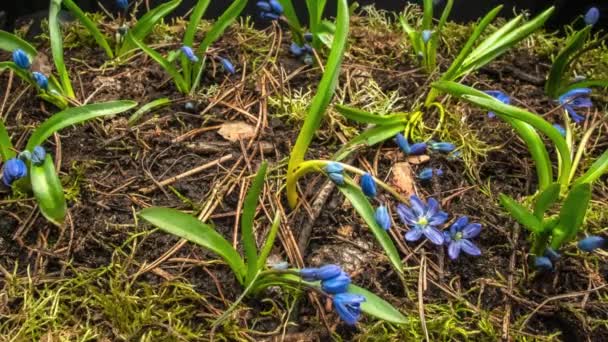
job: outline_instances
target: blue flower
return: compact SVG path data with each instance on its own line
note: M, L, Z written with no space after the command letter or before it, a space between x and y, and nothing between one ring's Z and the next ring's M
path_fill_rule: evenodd
M589 96L591 94L592 90L588 88L576 88L567 92L560 96L558 100L560 104L564 107L574 122L579 123L585 120L585 116L579 115L576 111L576 109L589 108L593 106L593 104Z
M44 161L46 156L46 152L44 148L40 146L35 146L31 154L31 162L35 165L41 165Z
M333 264L328 264L318 268L305 268L300 270L299 273L302 279L309 281L327 280L338 276L343 272L340 266Z
M128 0L116 0L116 5L119 9L124 11L125 10L128 8Z
M556 129L557 129L561 136L562 135L564 138L566 135L566 130L562 125L555 123L552 126Z
M333 296L333 304L335 309L339 316L346 324L351 325L355 325L358 320L359 320L361 312L360 304L366 301L366 298L362 295L350 293L340 293Z
M510 104L510 98L508 95L501 91L495 90L487 90L489 91L485 91L485 93L495 98L504 104ZM489 113L488 111L488 118L493 118L497 116L494 112L490 111Z
M391 225L391 218L388 212L388 209L384 206L380 206L376 209L375 214L375 219L379 226L385 230L386 231L390 229Z
M433 32L430 30L423 30L422 33L422 38L424 43L427 44L430 40L432 36Z
M230 74L233 75L236 73L235 67L233 65L228 59L224 58L220 58L220 62L222 65L225 71Z
M48 89L48 78L43 74L39 72L35 71L33 73L32 71L32 76L39 88L44 90Z
M329 162L325 167L325 171L327 172L328 176L334 183L338 185L342 185L344 184L344 180L343 171L344 169L342 164L335 162Z
M449 232L444 232L444 236L445 242L448 246L448 255L453 260L457 259L461 250L466 253L473 256L477 256L481 255L480 249L469 240L479 235L481 229L481 225L477 223L469 223L468 217L462 216L455 221L451 226Z
M372 175L368 173L366 173L362 175L360 182L361 188L364 194L368 197L375 197L377 193L376 184Z
M445 142L435 142L431 141L430 143L429 141L429 148L434 151L442 152L443 153L447 153L451 152L455 149L455 145L451 143Z
M256 3L258 10L265 12L271 12L272 10L269 3L266 1L260 1Z
M587 12L584 17L584 20L587 25L591 25L591 26L595 25L598 21L600 16L600 13L597 7L591 7Z
M595 250L600 248L605 249L607 246L607 242L605 238L599 236L591 235L583 239L578 242L578 248L586 252L591 252Z
M432 179L434 175L438 176L442 176L444 171L439 168L434 169L432 168L425 168L419 172L417 176L420 180L425 181Z
M283 14L284 10L282 5L276 0L269 0L269 4L271 8L274 13L279 15Z
M429 198L426 205L422 200L413 194L410 198L411 209L401 203L397 207L397 212L402 222L412 228L405 234L405 240L410 241L418 241L423 235L433 243L437 245L442 245L444 241L444 236L436 227L445 223L448 217L448 214L440 210L439 203L433 198Z
M199 60L199 59L194 52L190 46L187 46L185 45L180 48L181 52L185 55L188 60L193 63L197 63Z
M426 151L427 145L424 143L417 143L410 145L407 139L399 132L395 137L398 147L407 155L423 155Z
M299 57L311 55L313 51L311 46L308 44L303 45L305 46L301 46L294 42L293 41L290 47L290 51L294 56Z
M13 158L6 161L3 168L3 182L5 185L10 187L13 183L15 181L26 176L27 174L27 167L24 161L18 158Z
M17 50L14 50L12 55L13 59L13 61L19 68L24 69L29 69L31 66L31 62L29 57L24 51L20 49L15 49Z
M321 282L321 286L322 290L326 292L331 294L335 294L347 292L348 287L351 282L350 277L345 272L341 272L338 276L332 277Z
M543 256L537 256L535 257L534 258L534 264L535 268L543 270L548 270L548 271L553 269L553 264L549 257Z
M284 10L281 4L276 0L271 0L267 1L260 1L255 4L260 12L259 16L262 20L277 20L282 15Z

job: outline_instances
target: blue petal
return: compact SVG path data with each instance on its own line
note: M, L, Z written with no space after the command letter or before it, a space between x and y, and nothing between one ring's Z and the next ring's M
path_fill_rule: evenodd
M469 220L467 216L460 216L450 227L450 232L453 237L457 232L459 232L467 225Z
M442 232L431 226L428 226L422 230L427 239L436 245L442 245L444 242L444 238Z
M325 167L325 171L328 173L342 173L344 170L344 168L342 164L337 162L329 162Z
M35 146L33 150L31 156L31 162L35 165L41 165L44 161L46 156L46 152L43 147L39 146Z
M297 44L298 43L292 42L291 46L290 47L290 51L293 55L297 57L302 56L304 52L302 47Z
M430 148L436 151L447 153L452 151L455 149L455 145L451 143L445 142L434 142L430 144Z
M24 161L18 158L13 158L6 161L3 168L3 182L5 185L10 187L14 181L24 177L27 175L27 167Z
M420 198L413 194L410 198L410 205L413 211L417 217L421 217L425 214L427 209L425 204L422 202Z
M425 168L419 172L417 176L417 178L423 181L427 181L433 178L433 169L431 168Z
M448 249L448 256L453 260L457 259L460 253L461 249L461 241L453 241L449 244Z
M384 206L380 206L376 209L375 214L375 219L379 226L385 230L389 230L391 226L391 218L386 207Z
M276 0L270 0L269 3L270 6L275 14L280 15L284 12L283 6Z
M410 146L410 153L409 151L408 155L421 155L425 153L427 148L427 144L425 143L415 143L411 145Z
M555 123L552 126L557 129L561 136L562 135L564 138L566 135L566 130L562 125Z
M236 73L235 67L233 65L228 59L224 58L220 58L220 62L226 72L232 75Z
M35 71L36 72L32 72L32 76L39 88L44 90L48 89L48 78L43 74L39 72Z
M441 211L428 218L428 224L433 226L437 226L442 224L446 222L449 216L446 212Z
M306 281L313 281L317 280L318 276L318 273L319 269L317 268L304 268L299 270L299 274L302 279Z
M340 317L346 324L350 325L354 325L358 320L360 316L361 311L360 304L366 301L365 297L361 295L349 293L339 293L334 296L333 299L334 308Z
M410 154L410 148L408 140L400 133L398 133L397 135L396 133L395 139L396 143L398 146L404 153L409 154Z
M333 264L329 264L319 267L316 274L317 279L315 280L327 280L338 276L342 273L342 269L340 266Z
M462 230L463 236L462 234L463 238L468 239L473 238L478 236L482 228L481 224L477 223L472 223L468 225Z
M340 185L344 185L345 181L344 182L344 177L342 173L328 173L328 177L337 185L342 186Z
M14 63L20 68L23 69L29 69L31 65L31 63L29 57L24 51L20 49L15 49L17 50L14 50L12 55Z
M435 215L439 212L440 208L439 202L438 202L435 198L431 197L427 199L427 210L424 216L431 217Z
M361 178L360 182L362 191L368 197L375 197L377 193L376 184L371 174L367 173L365 173Z
M572 119L575 123L580 123L585 120L585 117L578 114L571 105L564 105L564 107Z
M256 3L257 8L261 11L265 12L269 12L272 11L272 10L269 3L265 1L260 1Z
M423 234L422 229L418 228L414 228L405 233L404 237L406 241L408 241L412 242L420 240Z
M413 213L411 209L406 206L400 203L397 207L397 212L403 224L410 226L412 226L416 224L417 220L417 216Z
M477 256L481 255L481 251L477 246L467 239L461 239L460 242L462 251L468 254L473 256Z
M342 272L337 276L326 280L321 282L321 286L324 291L331 294L336 294L346 292L348 287L351 282L350 277L346 273Z
M589 88L575 88L561 95L558 100L559 100L560 104L565 104L569 102L573 99L580 96L587 95L587 96L591 94L592 90Z

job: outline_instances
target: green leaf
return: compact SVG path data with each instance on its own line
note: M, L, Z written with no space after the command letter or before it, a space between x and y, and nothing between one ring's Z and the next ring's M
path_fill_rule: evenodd
M284 10L283 16L287 19L288 26L289 26L292 33L294 40L297 44L301 46L305 43L303 37L303 30L301 26L300 22L295 9L291 0L278 0L282 6Z
M584 175L580 176L574 183L576 185L584 183L591 183L595 182L598 178L608 171L608 151L605 151L592 165L587 171Z
M342 61L346 48L349 26L349 19L348 4L346 0L338 0L338 6L336 24L336 31L324 73L312 102L305 120L291 153L288 166L287 183L286 187L288 199L290 206L294 207L297 202L295 171L299 164L303 161L307 150L314 136L316 131L320 125L326 110L335 92L339 77Z
M559 216L559 223L553 230L553 237L551 243L552 248L557 250L565 242L575 237L584 220L591 197L591 183L581 183L572 187L563 203Z
M256 209L259 202L260 193L262 192L266 175L267 163L263 161L248 191L243 204L243 209L241 217L241 236L247 264L247 274L245 284L245 286L248 286L255 276L258 270L257 249L256 243L253 231Z
M68 9L70 13L84 25L100 47L104 50L106 54L109 58L113 58L114 54L105 37L98 28L96 24L89 18L86 15L72 0L63 0L63 5Z
M529 210L521 205L516 201L510 197L504 194L500 194L500 200L501 204L509 213L515 220L526 227L526 228L535 233L540 233L542 229L542 225L540 220L535 217Z
M391 304L366 289L350 284L347 292L361 295L365 297L366 301L361 304L361 310L369 315L388 322L399 324L406 324L409 320Z
M337 188L342 192L369 227L372 233L385 252L391 263L393 268L398 274L403 275L402 263L398 251L393 242L388 232L379 226L375 219L375 212L369 201L358 186L349 179L345 179L345 184Z
M437 30L440 34L450 14L453 7L454 0L448 0L445 6L437 26Z
M66 127L87 121L94 118L121 113L138 105L133 101L114 101L110 102L92 104L74 108L70 108L60 112L52 116L41 124L32 134L27 144L26 149L31 151L34 147L42 144L45 140L56 132Z
M144 105L140 108L130 117L128 121L128 125L131 126L135 124L142 116L151 111L158 108L171 104L171 100L168 98L159 98Z
M61 109L66 108L68 104L66 99L60 95L63 91L54 78L51 74L49 77L49 91L43 91L39 90L38 96L44 100L55 105ZM23 81L28 83L34 87L38 88L37 84L33 80L29 72L20 68L13 62L0 62L0 71L7 69L11 69Z
M233 271L239 282L243 285L243 280L246 273L246 267L241 257L228 241L210 226L204 223L192 216L170 208L152 207L144 209L138 213L138 216L155 226L169 233L190 241L210 250L224 259L229 266Z
M15 35L5 31L0 30L0 49L11 52L17 49L20 49L27 53L32 59L38 54L35 48L30 44L26 41Z
M199 24L210 3L210 0L199 0L197 3L190 16L189 22L184 35L183 41L183 45L193 48L194 40ZM187 57L180 53L181 57L181 62L183 73L186 83L191 84L191 80L192 76L191 71L191 64Z
M41 212L45 218L57 226L61 226L64 222L67 210L67 207L62 186L56 171L51 156L47 155L42 165L38 166L31 164L30 171L30 179L34 195Z
M372 113L356 108L339 104L334 107L338 112L348 119L361 123L373 124L380 125L385 125L399 123L408 121L404 113L396 113L385 115L381 115L376 113Z
M334 155L333 160L338 161L342 160L358 148L362 146L372 146L376 144L392 138L398 133L402 132L405 130L407 123L395 123L393 124L385 125L373 127L368 129L355 137L342 146Z
M10 137L6 128L3 121L0 118L0 162L4 160L5 161L10 159L16 156Z
M433 0L423 0L423 13L422 30L430 30L432 29L433 13Z
M559 183L553 183L549 186L539 194L535 201L534 210L534 214L536 218L542 221L545 213L559 198L560 192L561 187Z
M557 96L559 96L571 90L579 88L588 88L593 87L604 88L608 88L608 80L602 79L600 80L588 80L577 82L562 88L557 92Z
M564 82L564 79L567 75L567 70L569 66L573 61L571 57L577 53L578 51L582 49L589 34L592 26L586 26L585 28L577 32L567 40L565 45L556 58L553 63L546 83L545 84L545 91L549 97L555 99L561 95L559 92Z
M151 10L141 17L133 27L128 32L134 37L136 41L143 41L154 28L158 22L174 10L181 2L181 0L174 0L163 4L162 4ZM123 55L136 47L134 41L125 40L125 41L119 50L118 56Z
M263 246L260 252L258 259L258 269L262 270L266 263L267 258L271 251L279 229L281 220L281 216L279 211L277 211L274 218L269 232L266 238Z
M127 33L126 40L132 41L134 45L138 47L159 64L172 78L176 86L181 93L186 93L190 90L190 86L186 82L178 70L166 59L162 55L139 40L129 33Z
M65 65L63 47L63 41L61 29L61 24L58 17L61 7L62 0L51 0L50 4L48 24L49 32L49 36L53 60L59 76L59 78L64 95L70 98L75 98L75 94L72 87L68 71Z

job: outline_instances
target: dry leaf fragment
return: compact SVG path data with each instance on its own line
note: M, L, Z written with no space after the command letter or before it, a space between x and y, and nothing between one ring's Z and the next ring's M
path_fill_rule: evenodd
M391 183L397 190L399 192L407 197L415 194L414 181L414 174L409 163L407 162L401 162L393 165L392 170L392 176Z
M227 122L222 124L218 132L223 138L232 142L237 141L243 139L247 139L255 137L255 127L246 123L241 121L235 122Z

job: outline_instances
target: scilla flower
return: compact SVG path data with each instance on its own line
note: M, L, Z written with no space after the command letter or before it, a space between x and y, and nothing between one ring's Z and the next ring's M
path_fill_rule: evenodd
M15 49L17 50L14 50L12 55L13 59L13 61L19 68L24 69L29 69L31 66L31 62L29 57L24 51L20 49Z
M31 156L31 162L35 165L41 165L44 161L46 156L46 152L44 148L40 146L36 146L32 151Z
M462 216L455 221L451 226L448 232L444 232L444 238L445 242L448 246L448 255L453 260L457 259L461 250L467 254L474 256L482 255L480 249L469 240L478 236L481 230L481 225L477 223L469 223L468 217Z
M584 20L587 25L591 25L591 26L595 25L598 21L600 16L600 13L597 7L591 7L587 12L584 17Z
M116 0L116 5L119 9L124 11L127 10L128 6L128 0Z
M329 178L337 185L343 185L344 183L343 168L342 164L335 162L331 162L325 167L325 171L327 172Z
M188 60L193 63L197 63L199 60L199 59L195 54L191 47L183 45L180 49L181 51Z
M220 58L220 62L222 65L222 66L226 72L232 75L234 75L236 72L234 65L226 58Z
M364 194L368 197L375 197L377 193L376 184L373 177L370 173L366 173L362 175L360 182L361 188Z
M564 107L574 122L579 123L585 120L585 117L577 113L575 109L588 108L594 106L589 96L591 94L592 90L588 88L577 88L571 90L560 96L558 100L560 104Z
M317 268L304 268L299 271L300 277L306 281L317 281L321 280L321 281L330 279L339 276L343 272L340 266L333 264L328 264Z
M40 89L47 90L48 88L48 78L43 74L39 72L35 71L31 73L34 80Z
M424 43L427 44L430 40L432 36L433 32L430 30L423 30L422 33L422 38Z
M489 91L485 91L485 93L495 98L501 102L505 104L510 104L510 98L508 95L501 91L495 90L487 90ZM494 112L490 111L489 113L488 111L488 118L493 118L497 116Z
M293 41L290 47L290 51L294 56L299 57L310 55L314 52L312 48L309 44L305 44L301 46L294 42Z
M340 274L334 277L329 278L325 280L321 281L321 286L322 290L330 294L336 294L346 292L351 281L350 277L345 272L341 272Z
M388 212L388 209L384 206L380 206L376 209L375 214L375 219L379 226L385 230L385 231L390 229L391 225L391 218Z
M411 228L405 235L405 240L410 241L418 241L423 235L434 244L438 245L442 245L444 241L444 235L436 228L446 222L448 214L440 210L438 201L433 198L429 198L426 205L421 199L413 194L410 198L411 208L399 203L397 207L397 212L402 222Z
M340 293L333 296L333 304L335 309L339 316L346 324L350 325L354 325L359 319L361 312L360 304L366 301L366 298L362 295L350 293Z
M407 139L399 132L395 137L398 147L407 155L420 155L426 152L427 145L424 143L417 143L410 145Z
M597 249L605 249L608 247L607 240L604 238L599 236L591 235L583 239L578 242L578 248L586 252L591 252Z
M433 178L433 176L442 176L444 171L439 168L434 169L432 168L425 168L419 172L417 176L417 178L423 181L427 181Z
M27 167L24 161L18 158L13 158L6 161L3 168L3 182L5 185L10 187L13 183L15 181L26 176L27 174Z
M255 4L260 12L260 18L264 20L277 20L282 15L284 10L281 4L276 0L271 0L267 1L260 1Z
M443 153L447 153L451 152L455 149L455 145L451 143L447 142L432 142L432 140L429 144L429 148L434 151L442 152Z

